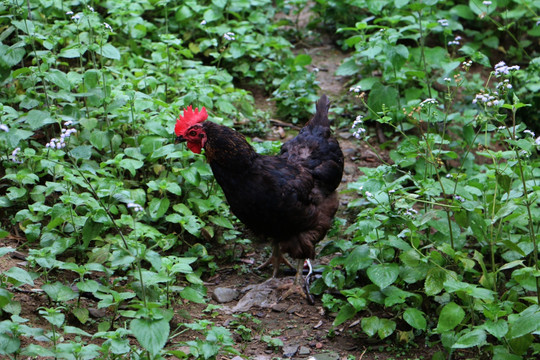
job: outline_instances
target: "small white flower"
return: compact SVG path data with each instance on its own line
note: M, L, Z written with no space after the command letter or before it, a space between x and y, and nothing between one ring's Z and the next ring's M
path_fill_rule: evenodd
M360 126L353 134L353 136L358 139L361 139L366 132L366 129L361 127Z
M363 117L362 115L358 115L353 123L352 127L353 129L357 127L359 125L363 123Z
M4 124L0 124L0 130L4 131L5 132L9 132L9 128L8 126Z
M200 23L200 25L204 26L205 24L206 26L207 22L206 20L202 20Z
M351 87L349 90L349 92L353 92L358 93L361 91L361 86L359 85L358 85Z
M21 150L20 147L18 147L14 149L11 154L11 161L15 163L22 163L22 161L18 160L17 155L20 150Z
M445 27L449 26L449 24L448 20L444 19L440 19L436 22L438 22L440 26Z
M73 124L73 121L71 120L66 121L64 122L64 126L69 126Z
M113 32L113 30L112 26L105 22L103 24L106 29L112 32Z
M72 16L71 19L75 21L76 22L78 22L81 18L80 14L76 14Z
M235 33L232 32L228 32L223 35L223 36L225 39L230 41L235 40Z
M143 207L140 205L133 202L131 202L127 204L128 209L129 208L131 208L136 212L138 212L143 211Z
M73 15L74 14L73 11L68 11L67 10L66 15Z
M462 196L456 195L454 195L454 199L461 202L464 202L465 200Z
M447 82L451 82L451 79L447 77L448 78L444 78L444 81Z
M492 3L492 1L486 0L484 2L483 0L483 5L488 6L490 6Z
M316 68L313 68L314 73L315 72L319 72L320 71L319 68L315 67Z
M90 11L93 12L94 12L94 8L88 5L89 6L87 6Z
M365 194L365 196L369 198L374 196L373 195L373 194L368 191L366 191Z
M538 146L540 146L540 136L535 139L535 144Z
M420 103L420 106L423 107L426 105L432 104L434 105L438 103L436 99L432 98L428 98L426 99Z
M533 137L535 137L535 133L532 131L527 129L522 132L530 135Z
M413 216L419 213L418 212L418 211L413 208L409 208L411 209L408 209L403 213L408 216Z

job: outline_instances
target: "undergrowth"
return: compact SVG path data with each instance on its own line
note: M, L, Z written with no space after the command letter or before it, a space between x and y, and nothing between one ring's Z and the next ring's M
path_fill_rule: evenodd
M18 250L26 254L24 266L13 266L0 274L0 354L11 359L46 356L71 359L162 358L215 358L221 354L240 354L242 347L232 335L234 331L244 343L252 341L254 331L274 350L284 343L240 316L228 329L213 323L210 306L203 320L178 320L173 311L209 302L202 279L213 274L217 267L213 250L247 245L204 158L174 143L173 128L175 117L184 106L206 107L213 120L252 135L264 132L270 115L255 109L249 87L259 87L275 101L280 118L303 123L312 111L318 89L314 73L307 70L311 56L291 53L290 27L303 32L293 20L272 21L278 11L298 11L308 6L306 1L283 2L231 0L181 1L42 1L5 0L0 6L0 218L0 239L17 247L0 247L0 256L6 257ZM389 152L378 168L361 168L364 175L349 184L347 192L353 197L320 252L333 257L313 286L328 311L336 313L335 326L361 317L361 335L411 343L421 338L445 348L435 359L460 357L462 349L477 349L483 358L512 359L535 358L540 350L538 339L540 314L538 288L539 195L538 120L539 59L538 54L538 2L525 1L472 1L464 5L446 1L411 2L351 1L319 1L312 4L319 16L310 26L324 27L350 55L336 74L351 77L351 91L338 101L344 108L339 124L349 128L360 144ZM32 325L19 295L37 288L49 301L36 311L47 326ZM254 144L261 151L275 151L276 143ZM196 340L177 341L186 332L197 334ZM105 315L93 318L89 301ZM373 141L375 129L387 139L381 143Z

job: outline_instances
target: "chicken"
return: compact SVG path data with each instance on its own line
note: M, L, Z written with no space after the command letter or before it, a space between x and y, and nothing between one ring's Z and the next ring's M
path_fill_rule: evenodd
M342 152L336 139L332 136L329 124L328 113L330 102L323 94L316 105L316 114L301 130L297 136L284 144L277 156L258 155L243 135L227 127L206 120L208 116L205 108L193 110L191 106L184 110L184 114L178 118L175 129L178 141L185 141L189 149L195 153L200 153L205 148L205 155L217 182L221 186L232 211L238 219L254 232L273 239L273 252L271 258L263 266L273 262L273 278L277 275L279 264L286 261L282 254L286 253L298 260L296 276L291 288L283 297L299 290L304 259L311 259L315 257L315 244L323 239L330 228L339 203L336 190L342 178L344 161Z

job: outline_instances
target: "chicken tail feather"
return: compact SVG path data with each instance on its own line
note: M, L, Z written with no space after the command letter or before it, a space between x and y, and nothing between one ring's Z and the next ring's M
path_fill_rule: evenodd
M309 125L313 126L317 126L317 125L325 127L329 127L328 113L330 106L330 102L327 96L323 94L320 98L316 104L316 112L314 116Z

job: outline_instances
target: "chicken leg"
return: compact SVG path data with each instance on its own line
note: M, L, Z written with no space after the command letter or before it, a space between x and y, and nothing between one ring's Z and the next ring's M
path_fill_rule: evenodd
M260 270L267 267L271 262L273 267L273 272L272 276L274 279L277 275L279 268L279 266L282 262L291 268L294 269L291 263L285 258L281 252L279 244L276 240L273 243L273 249L272 254L269 259L255 269Z
M309 291L309 283L307 279L304 280L302 275L304 266L304 259L297 259L297 271L293 283L283 286L283 288L290 288L277 300L280 301L295 293L300 295L306 299L310 305L314 305L314 300L312 296ZM310 276L312 269L308 259L309 269L310 267L308 277Z

